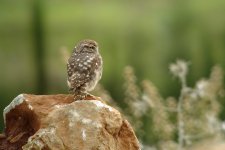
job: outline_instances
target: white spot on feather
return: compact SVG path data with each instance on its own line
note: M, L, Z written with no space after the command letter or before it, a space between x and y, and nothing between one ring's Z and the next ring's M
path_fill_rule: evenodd
M84 65L87 65L87 62L84 62Z
M79 64L79 67L83 67L83 65L81 64Z

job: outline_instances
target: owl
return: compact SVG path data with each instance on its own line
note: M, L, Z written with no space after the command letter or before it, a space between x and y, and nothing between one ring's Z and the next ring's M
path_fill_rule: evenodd
M68 74L67 81L69 89L69 90L73 95L74 93L74 100L81 100L85 99L87 95L90 95L86 92L92 91L95 87L99 80L101 79L103 66L102 58L99 52L98 47L98 43L93 40L81 40L76 46L73 51L71 56L68 60L67 65L67 76Z

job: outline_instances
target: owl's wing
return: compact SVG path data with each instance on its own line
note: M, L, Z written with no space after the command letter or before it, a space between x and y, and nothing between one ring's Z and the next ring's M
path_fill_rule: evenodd
M68 76L68 84L71 89L76 89L80 87L85 84L91 80L93 79L92 74L94 74L95 69L101 62L100 58L95 55L91 54L90 55L84 54L80 54L79 56L75 57L69 59L67 64Z

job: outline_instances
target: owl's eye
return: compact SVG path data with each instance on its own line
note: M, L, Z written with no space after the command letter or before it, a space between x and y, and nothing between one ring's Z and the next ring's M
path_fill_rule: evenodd
M92 49L96 48L94 46L90 46L91 50Z

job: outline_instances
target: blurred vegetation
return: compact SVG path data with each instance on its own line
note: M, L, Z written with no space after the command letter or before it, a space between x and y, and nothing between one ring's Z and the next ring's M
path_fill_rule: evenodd
M123 84L124 80L122 74L124 68L128 65L134 67L139 84L144 79L150 79L159 90L163 100L163 97L171 96L178 97L180 86L176 80L171 80L171 75L168 70L168 64L178 58L182 58L190 61L192 65L187 80L190 86L194 86L195 81L203 76L207 76L214 64L218 64L225 70L225 16L225 0L191 0L187 1L175 0L163 1L165 0L154 1L114 0L116 1L93 0L76 1L66 0L51 0L47 1L41 0L0 0L0 96L0 110L3 110L6 105L16 96L21 93L47 94L60 93L67 93L66 76L66 70L65 63L61 61L62 57L60 50L64 48L71 50L79 40L90 38L95 40L99 43L100 49L104 62L104 70L101 84L110 92L112 96L123 108L126 104L121 100L124 99ZM1 130L4 123L0 123ZM220 118L225 118L222 114ZM0 117L0 122L2 122L2 117Z
M186 81L189 69L187 61L177 60L177 62L171 64L169 68L172 74L179 79L181 85L180 94L178 98L173 97L163 98L154 84L149 80L143 80L140 85L138 85L136 76L132 67L128 66L124 69L124 89L125 97L123 101L125 102L125 109L120 109L111 96L101 85L97 87L94 92L103 98L109 100L107 102L121 111L131 123L135 130L143 150L190 150L195 149L196 145L206 146L205 141L210 144L217 140L217 144L224 144L225 122L219 118L222 108L221 106L224 101L225 92L223 83L224 81L224 74L222 68L219 66L214 66L208 78L202 78L196 82L195 87L190 87Z

